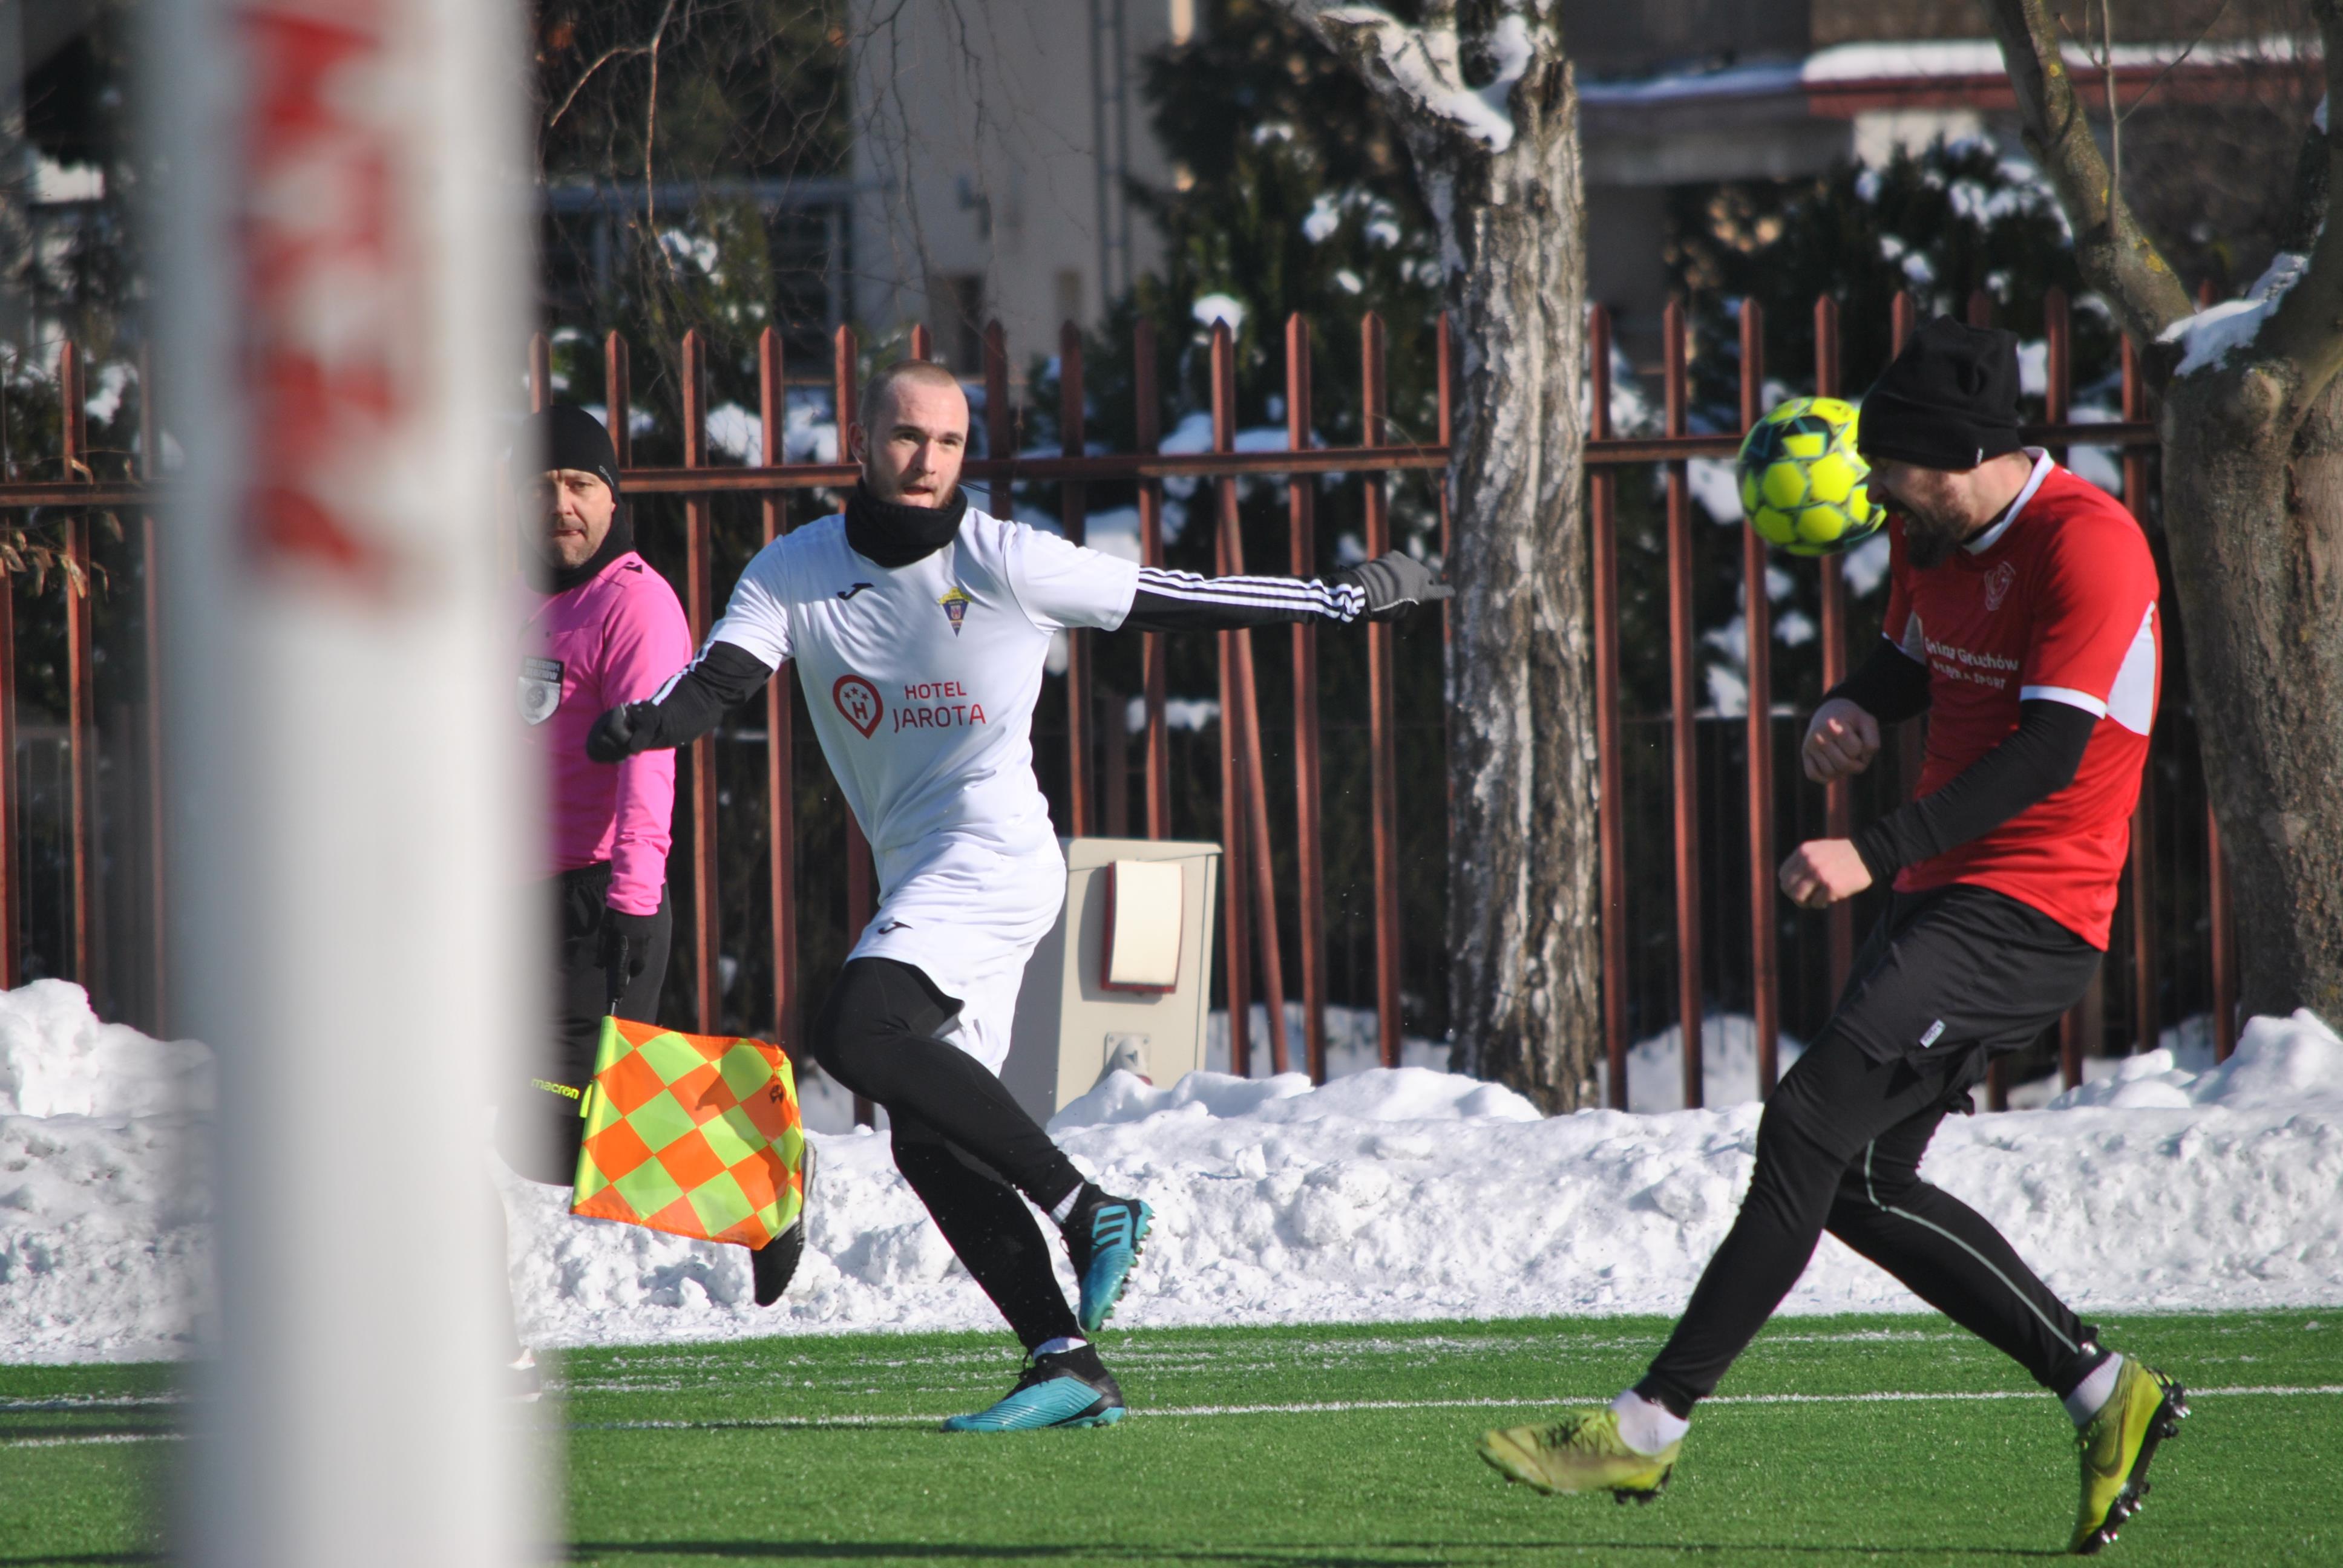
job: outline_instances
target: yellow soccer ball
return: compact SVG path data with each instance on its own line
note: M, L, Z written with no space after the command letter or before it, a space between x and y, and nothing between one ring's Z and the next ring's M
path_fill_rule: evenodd
M1855 448L1858 417L1856 407L1837 398L1801 397L1786 401L1768 412L1747 432L1737 459L1738 491L1746 520L1765 540L1796 555L1817 556L1838 552L1873 535L1885 524L1886 513L1867 495L1868 468Z

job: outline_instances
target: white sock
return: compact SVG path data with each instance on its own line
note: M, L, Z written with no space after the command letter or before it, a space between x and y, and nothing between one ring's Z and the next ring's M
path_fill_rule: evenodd
M1047 1341L1033 1349L1032 1354L1036 1357L1061 1353L1085 1347L1089 1342L1077 1337L1067 1337L1061 1336Z
M1087 1183L1079 1184L1049 1211L1050 1217L1061 1227L1065 1224L1072 1211L1083 1193Z
M1655 1456L1684 1437L1689 1428L1688 1419L1678 1417L1664 1406L1631 1390L1623 1392L1611 1402L1610 1409L1617 1414L1620 1435L1626 1445L1642 1454Z
M2113 1395L2124 1360L2120 1353L2110 1353L2107 1359L2063 1399L2062 1402L2077 1429L2083 1428L2103 1409Z

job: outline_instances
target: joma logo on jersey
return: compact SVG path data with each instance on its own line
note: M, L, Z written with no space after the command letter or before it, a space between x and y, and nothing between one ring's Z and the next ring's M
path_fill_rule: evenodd
M839 677L833 687L833 702L840 713L867 739L874 734L884 714L883 699L875 685L861 676L850 673Z
M973 601L960 586L955 585L937 601L945 612L956 638L962 630L968 608Z

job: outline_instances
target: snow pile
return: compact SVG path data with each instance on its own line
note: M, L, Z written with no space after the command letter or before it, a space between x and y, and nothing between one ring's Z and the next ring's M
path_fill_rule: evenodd
M52 979L0 995L0 1361L45 1361L179 1356L207 1338L214 1311L204 1121L216 1100L211 1053L196 1041L163 1042L95 1018L81 987Z
M1645 1116L1598 1111L1548 1120L1504 1088L1410 1066L1362 1071L1313 1090L1300 1073L1252 1081L1208 1072L1160 1087L1118 1073L1058 1115L1051 1131L1107 1187L1145 1194L1160 1214L1140 1285L1117 1322L1143 1325L1677 1311L1731 1220L1752 1168L1758 1105ZM2052 1110L1946 1120L1928 1161L1929 1176L1999 1222L2054 1285L2088 1310L2343 1303L2343 1044L2305 1014L2255 1022L2230 1064L2187 1076L2150 1057ZM833 1328L990 1327L993 1314L891 1171L883 1135L824 1136L808 1261L782 1307L765 1313L749 1306L745 1259L637 1231L568 1221L545 1189L519 1190L515 1257L528 1331L546 1342L723 1337ZM1828 1239L1788 1305L1795 1312L1913 1309L1916 1301L1868 1262ZM1664 1095L1676 1080L1673 1039L1646 1041L1629 1079ZM1746 1075L1746 1026L1717 1019L1707 1050L1731 1077Z
M1108 1188L1146 1195L1160 1217L1137 1287L1117 1322L1136 1325L1677 1311L1733 1216L1753 1164L1757 1104L1650 1115L1596 1111L1548 1119L1510 1090L1420 1066L1361 1070L1314 1090L1300 1073L1250 1080L1205 1071L1163 1086L1113 1074L1054 1119L1052 1132ZM2227 1064L2160 1051L2127 1061L2041 1110L1946 1120L1928 1160L1928 1175L1998 1222L2056 1286L2087 1310L2343 1305L2343 1041L2316 1018L2256 1019ZM184 1355L209 1337L207 1192L195 1137L209 1094L207 1053L97 1024L75 988L47 981L0 998L0 1360ZM752 1306L745 1252L567 1216L563 1193L502 1175L521 1324L536 1344L705 1340L852 1329L991 1327L994 1314L894 1171L883 1133L816 1133L820 1162L805 1265L781 1306ZM1795 1312L1916 1307L1891 1279L1829 1239L1788 1304ZM1726 1017L1705 1024L1709 1094L1721 1100L1753 1085L1746 1024ZM1673 1037L1639 1044L1630 1090L1664 1098L1676 1085ZM1372 1042L1372 1014L1336 1014L1345 1057Z

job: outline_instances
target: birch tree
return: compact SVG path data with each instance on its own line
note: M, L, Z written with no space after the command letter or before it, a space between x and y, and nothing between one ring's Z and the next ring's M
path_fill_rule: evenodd
M1439 231L1446 301L1463 349L1450 477L1454 518L1447 572L1456 588L1451 661L1449 943L1454 1066L1507 1083L1556 1112L1593 1101L1601 1013L1597 890L1596 774L1587 540L1582 487L1584 224L1574 85L1563 48L1558 0L1428 0L1410 24L1378 7L1279 0L1367 82L1403 129L1414 175Z
M2026 145L2044 167L2074 231L2081 270L2134 342L2161 403L2165 518L2207 779L2236 893L2244 1003L2249 1014L2310 1007L2330 1020L2343 1017L2343 236L2327 217L2342 146L2323 106L2302 148L2290 239L2248 297L2200 314L2127 204L2089 126L2062 55L2056 22L2042 0L1989 0L1988 7L2018 102ZM2330 104L2343 75L2343 15L2335 0L2313 0Z

